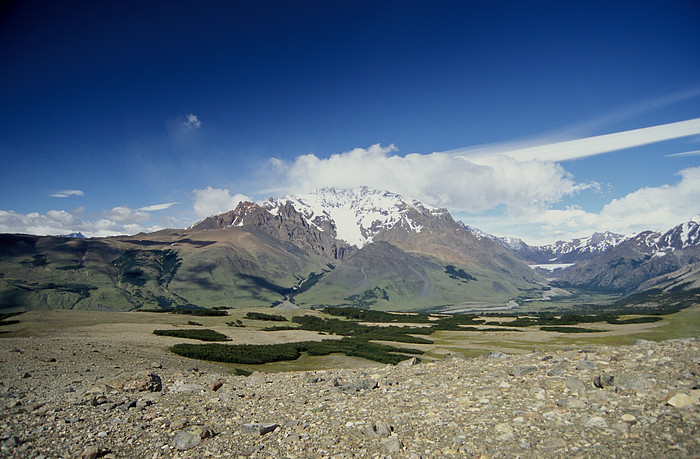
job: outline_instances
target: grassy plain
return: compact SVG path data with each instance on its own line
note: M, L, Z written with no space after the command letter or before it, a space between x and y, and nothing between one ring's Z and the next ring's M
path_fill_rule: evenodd
M483 355L493 350L509 353L522 353L538 350L542 351L596 344L619 345L630 344L639 339L659 341L674 338L700 336L700 306L694 306L675 313L661 316L663 320L654 323L626 324L590 323L577 326L603 331L576 334L543 331L537 326L518 328L506 331L481 331L486 329L503 327L478 325L479 330L441 330L428 335L415 335L432 340L432 344L413 344L383 342L398 347L410 347L424 351L422 359L438 359L451 352L459 352L469 357ZM156 349L166 354L173 344L184 343L198 344L202 341L152 334L156 329L191 329L192 316L171 314L142 312L117 312L65 310L30 311L13 317L12 323L0 326L0 337L54 337L69 336L85 342L104 342ZM265 308L229 309L229 316L195 317L201 327L227 335L230 344L269 344L338 339L342 336L305 330L262 331L272 323L264 320L251 320L246 317L249 312L270 313L283 316L289 320L296 316L307 314L325 318L331 317L317 310L285 310ZM380 364L362 359L341 355L311 356L303 354L298 360L255 365L220 364L226 371L240 368L250 371L278 371L307 370L328 368L376 366ZM238 319L245 327L233 327L226 324ZM503 322L505 318L485 317L488 321ZM291 327L298 327L297 323L285 322ZM637 316L619 316L623 319ZM411 327L418 324L404 324Z

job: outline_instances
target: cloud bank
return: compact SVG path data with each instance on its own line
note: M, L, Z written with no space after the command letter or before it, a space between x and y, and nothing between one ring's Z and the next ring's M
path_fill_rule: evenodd
M511 212L518 213L527 208L541 208L596 184L577 184L569 173L555 163L536 160L520 161L503 156L495 157L477 164L464 157L443 153L398 155L394 146L383 147L377 144L366 149L358 148L322 159L312 154L300 156L290 163L285 163L278 159L272 159L273 165L282 175L280 181L286 190L293 192L306 192L325 187L349 188L367 186L382 190L389 190L434 206L445 207L454 211L480 212L505 204Z

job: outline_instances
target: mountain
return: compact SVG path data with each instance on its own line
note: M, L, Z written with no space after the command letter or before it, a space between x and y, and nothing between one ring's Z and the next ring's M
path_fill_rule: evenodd
M360 248L374 241L378 234L389 231L399 231L420 233L423 229L423 222L450 214L446 209L438 209L387 191L378 191L363 187L352 189L325 188L312 193L287 196L276 199L269 199L262 206L274 215L291 205L312 226L323 232L329 232L333 237Z
M268 200L261 205L245 202L228 212L206 218L189 228L110 238L73 239L19 235L0 236L0 308L98 308L123 310L156 307L265 306L288 299L301 306L342 305L400 310L434 309L448 305L475 304L504 304L517 297L534 296L544 288L535 273L500 244L472 233L443 209L436 209L391 193L362 188L354 190L327 189L312 193Z
M558 241L552 244L537 246L531 246L518 238L499 237L480 232L481 234L494 240L509 250L519 258L531 265L562 264L575 264L593 258L607 250L620 244L631 237L606 231L601 233L597 232L588 237L578 238L568 241ZM471 228L470 231L479 231Z
M557 280L557 285L626 292L653 288L680 289L700 286L697 279L700 266L700 218L697 217L690 221L679 225L665 232L645 231L615 246L611 247L589 260L566 269Z

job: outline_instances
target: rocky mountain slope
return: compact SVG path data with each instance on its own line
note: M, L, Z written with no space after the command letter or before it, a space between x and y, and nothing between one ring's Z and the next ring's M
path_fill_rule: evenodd
M700 450L697 433L700 428L699 373L700 340L688 338L658 343L643 341L627 347L592 346L561 351L508 355L495 352L488 357L466 359L457 354L435 362L414 365L412 360L393 366L234 376L213 365L189 360L159 350L65 335L34 338L7 338L0 340L0 405L4 414L0 426L1 456L21 458L54 457L108 458L295 457L539 457L696 457Z
M610 232L594 233L588 237L578 238L568 241L558 241L552 244L537 246L531 246L518 238L511 238L491 236L469 227L472 232L480 233L494 240L504 246L519 258L529 264L573 264L591 259L607 250L617 246L634 235L622 235Z
M587 261L568 268L556 282L560 285L629 292L639 289L645 289L661 287L668 290L698 287L700 256L700 219L695 219L663 232L645 231Z
M151 307L265 306L287 299L302 306L342 305L409 310L468 303L503 305L515 297L534 295L542 288L535 273L498 243L471 234L445 210L431 208L391 193L360 190L322 190L317 193L268 201L263 205L242 202L235 210L209 217L185 230L168 230L134 236L83 240L15 235L3 235L0 241L0 307L129 309Z

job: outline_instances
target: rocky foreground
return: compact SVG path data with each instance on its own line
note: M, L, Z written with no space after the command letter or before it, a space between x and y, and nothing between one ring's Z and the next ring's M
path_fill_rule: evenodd
M700 457L700 339L683 339L657 343L644 341L628 347L596 347L508 356L498 353L470 360L455 354L442 361L415 365L413 361L377 368L232 376L217 366L141 348L53 339L0 338L0 456L28 458L165 457L409 457Z

